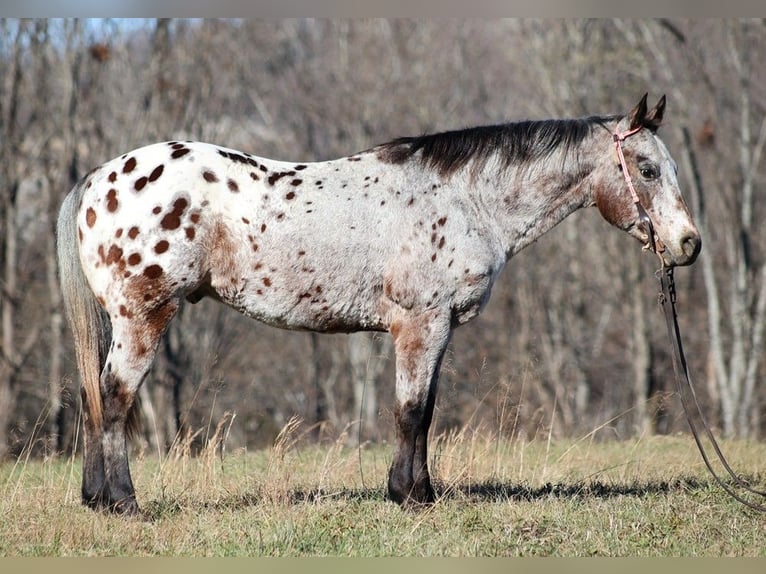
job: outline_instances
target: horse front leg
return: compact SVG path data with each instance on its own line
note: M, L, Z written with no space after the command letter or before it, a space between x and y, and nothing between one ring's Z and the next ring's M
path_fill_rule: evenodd
M432 310L425 313L393 322L390 331L394 339L396 355L396 401L395 416L397 443L388 479L388 490L390 498L405 507L416 507L434 502L435 494L431 484L427 458L427 438L434 408L439 370L444 352L450 337L450 326L449 313Z

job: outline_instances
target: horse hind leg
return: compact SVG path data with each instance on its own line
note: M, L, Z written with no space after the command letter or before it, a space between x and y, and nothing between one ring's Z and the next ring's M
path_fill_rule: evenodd
M106 488L106 481L104 471L104 463L102 439L102 428L94 419L88 399L86 389L81 387L81 400L83 411L83 473L81 491L81 499L83 504L93 509L98 509L108 506Z
M127 443L132 421L137 417L135 398L140 385L150 369L160 340L168 324L178 309L178 300L171 300L138 317L125 312L112 320L112 342L101 377L100 383L103 406L103 427L101 437L101 447L103 452L104 492L104 505L118 514L136 514L139 510L130 473L127 447Z

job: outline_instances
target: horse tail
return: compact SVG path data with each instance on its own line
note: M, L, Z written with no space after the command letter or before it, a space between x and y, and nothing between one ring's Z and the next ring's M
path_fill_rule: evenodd
M57 225L57 249L59 276L65 312L73 334L77 363L81 380L81 397L83 402L85 421L94 428L101 428L103 419L103 406L100 388L100 375L103 369L111 342L111 325L108 316L96 299L83 272L79 251L77 215L84 189L84 180L80 180L66 197L60 210Z

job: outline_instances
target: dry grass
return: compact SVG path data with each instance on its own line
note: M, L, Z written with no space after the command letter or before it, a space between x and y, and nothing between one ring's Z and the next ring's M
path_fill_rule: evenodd
M432 440L432 468L440 498L433 507L420 513L406 512L385 499L384 484L391 455L388 446L349 448L344 435L331 445L310 445L299 422L290 420L271 449L252 453L226 453L222 448L229 423L220 423L204 452L192 458L188 439L179 442L163 460L139 456L131 462L143 518L127 519L87 510L79 504L79 460L23 460L0 467L0 554L6 556L137 555L229 556L382 555L513 556L536 555L574 556L593 555L626 556L763 556L766 552L766 522L727 497L709 478L690 437L653 437L625 442L595 443L588 438L578 441L502 441L488 432L461 431ZM764 445L728 441L723 445L734 468L763 482Z

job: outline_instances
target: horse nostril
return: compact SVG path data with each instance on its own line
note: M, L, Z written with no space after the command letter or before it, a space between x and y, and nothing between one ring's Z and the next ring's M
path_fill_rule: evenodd
M681 243L683 252L691 261L695 260L701 249L701 239L698 233L694 232L689 232L682 238Z

